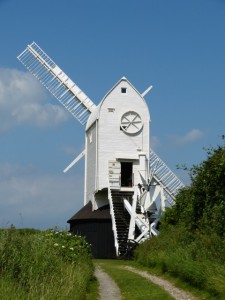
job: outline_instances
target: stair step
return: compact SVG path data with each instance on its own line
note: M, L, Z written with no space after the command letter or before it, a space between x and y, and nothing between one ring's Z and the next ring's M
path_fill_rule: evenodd
M124 204L123 200L125 197L128 201L132 201L133 192L112 191L111 192L112 200L115 217L116 228L117 234L117 239L120 256L122 256L126 254L127 250L127 246L128 234L129 230L130 216L126 209L124 208Z

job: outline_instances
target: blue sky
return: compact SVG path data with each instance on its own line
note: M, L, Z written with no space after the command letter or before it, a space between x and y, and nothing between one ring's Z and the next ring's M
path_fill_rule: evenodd
M67 0L63 1L0 0L0 144L0 227L6 227L13 223L16 227L31 227L43 229L57 226L66 228L68 219L83 206L83 190L84 160L80 162L64 175L62 170L84 149L84 127L73 118L26 70L16 57L33 41L37 43L90 98L96 105L119 79L124 75L142 93L150 84L154 87L146 97L151 116L151 146L161 158L180 178L187 185L189 181L187 174L176 169L176 164L185 164L190 167L205 159L206 153L203 148L221 144L221 136L224 132L225 92L225 0L144 0L140 1Z

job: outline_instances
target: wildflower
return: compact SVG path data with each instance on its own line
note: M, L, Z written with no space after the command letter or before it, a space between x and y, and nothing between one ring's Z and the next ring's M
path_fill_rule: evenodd
M55 248L56 247L60 245L57 243L54 244Z
M71 233L67 233L67 236L71 236L72 234Z
M68 248L73 251L75 249L72 247Z
M62 248L65 248L64 244L63 246L62 244Z

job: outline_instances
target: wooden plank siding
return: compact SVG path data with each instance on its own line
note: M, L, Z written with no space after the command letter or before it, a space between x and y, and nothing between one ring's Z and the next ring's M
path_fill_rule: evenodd
M85 204L92 200L93 203L93 195L96 189L96 176L97 170L96 172L97 164L97 135L96 131L97 131L96 123L94 123L89 129L86 135L86 158L85 156L86 161L85 166L86 166L85 171Z
M140 179L138 170L140 169L139 154L144 152L148 161L149 153L149 139L150 131L149 127L150 117L148 107L144 99L141 95L130 83L126 78L122 78L103 99L91 117L87 125L86 136L86 147L87 151L86 160L85 191L85 203L92 201L94 209L106 204L104 201L100 204L94 198L95 192L108 188L108 162L111 160L133 162L133 180L135 185L139 183ZM139 114L143 123L143 127L137 134L129 134L124 132L120 126L122 115L129 111L133 111ZM126 93L122 93L122 88L126 88ZM92 136L92 140L90 143L90 134Z
M148 156L149 150L149 113L148 108L144 100L138 92L131 86L127 80L121 80L117 86L107 95L102 104L99 115L98 130L98 147L99 183L98 190L108 186L108 161L114 159L120 158L119 155L123 154L123 158L126 157L128 161L132 161L127 158L131 155L136 155L138 160L138 148ZM143 129L138 133L134 135L125 134L120 128L121 116L128 111L135 111L140 115L143 121ZM139 179L137 176L138 161L134 160L133 163L133 171L135 175L134 181L135 185ZM127 94L121 94L121 88L127 88Z

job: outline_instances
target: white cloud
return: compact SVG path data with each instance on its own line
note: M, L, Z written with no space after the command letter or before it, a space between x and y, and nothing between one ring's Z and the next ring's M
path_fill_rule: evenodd
M69 226L66 222L75 212L82 208L83 204L83 177L77 175L65 174L56 175L36 173L33 167L29 166L28 167L16 165L5 164L5 165L0 166L1 175L0 186L1 193L0 210L0 227L7 227L13 224L17 227L30 227L42 229L51 228L56 226L61 227Z
M157 136L151 136L150 139L150 145L153 150L157 148L160 144L159 140Z
M187 133L186 134L182 136L178 136L174 137L174 141L178 144L185 144L190 143L199 139L204 136L204 132L198 129L193 129Z
M44 89L38 81L29 73L19 71L15 69L6 69L0 68L0 119L1 121L0 132L4 132L11 128L19 125L23 123L26 123L40 127L53 127L65 121L69 116L65 109L59 105L54 105L47 102L47 97Z
M77 148L75 147L67 146L63 146L62 149L65 153L70 154L72 154L74 157L76 154L80 154L78 153L77 152Z

